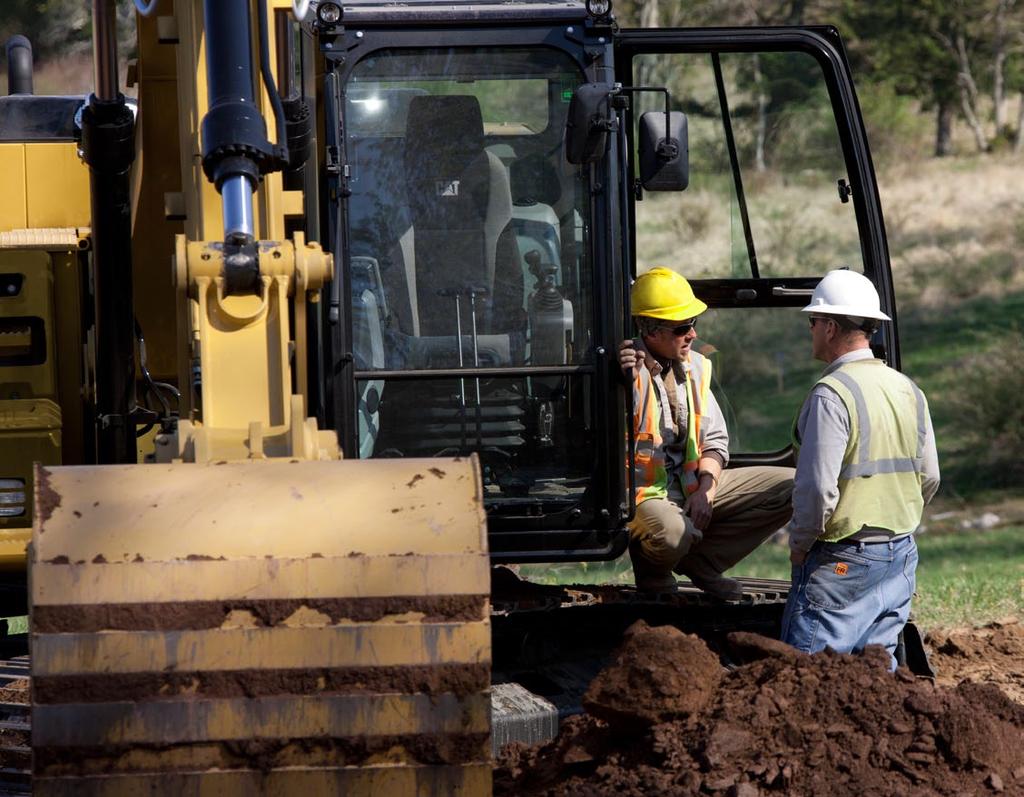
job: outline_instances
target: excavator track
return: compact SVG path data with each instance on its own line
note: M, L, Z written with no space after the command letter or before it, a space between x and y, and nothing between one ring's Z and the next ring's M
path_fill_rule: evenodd
M30 666L28 656L20 656L7 660L0 660L0 795L19 795L31 793L31 767L29 686Z
M29 656L20 656L0 662L0 794L32 794L32 749L30 745L32 726L29 698Z

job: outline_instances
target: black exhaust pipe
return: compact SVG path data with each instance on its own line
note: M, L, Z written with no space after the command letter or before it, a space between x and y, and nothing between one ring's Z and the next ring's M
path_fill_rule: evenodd
M5 46L6 50L8 77L8 91L9 95L22 94L33 95L33 53L31 44L25 36L15 35L8 39Z

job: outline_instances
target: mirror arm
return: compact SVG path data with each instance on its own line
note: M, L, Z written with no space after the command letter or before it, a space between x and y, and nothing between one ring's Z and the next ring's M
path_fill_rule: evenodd
M664 94L665 132L665 136L657 145L656 154L660 159L668 161L677 157L679 153L678 144L670 138L671 127L670 120L670 93L666 87L626 87L616 84L616 91L623 93L655 92Z

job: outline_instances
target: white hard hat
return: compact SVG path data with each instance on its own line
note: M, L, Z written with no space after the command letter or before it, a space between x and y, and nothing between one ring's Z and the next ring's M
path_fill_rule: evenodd
M840 315L882 320L891 320L887 315L881 312L879 296L872 282L861 274L845 269L837 269L827 273L814 289L810 303L801 312L831 315Z

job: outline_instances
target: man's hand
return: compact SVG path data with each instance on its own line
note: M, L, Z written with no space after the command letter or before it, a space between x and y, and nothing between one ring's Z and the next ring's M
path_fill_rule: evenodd
M714 492L714 487L707 487L701 486L697 491L690 495L687 505L686 513L697 528L703 530L707 528L710 522L712 515Z
M627 379L631 381L639 375L643 357L641 353L636 350L634 340L623 340L619 345L619 363L623 374Z
M806 552L793 549L791 549L790 556L791 564L798 566L802 565L806 558Z

